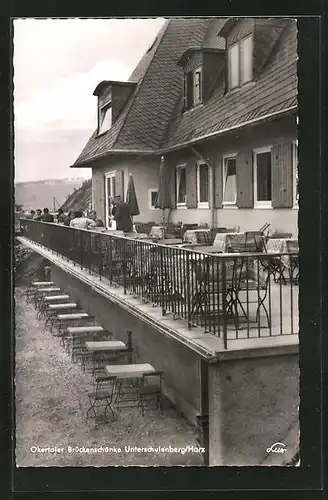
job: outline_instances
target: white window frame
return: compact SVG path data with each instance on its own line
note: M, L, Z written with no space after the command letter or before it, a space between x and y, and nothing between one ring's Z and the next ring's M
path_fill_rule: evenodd
M239 42L237 42L228 47L228 86L229 90L233 90L240 87L240 51ZM238 81L236 85L232 86L231 70L232 66L231 62L232 58L232 49L237 46L238 62Z
M293 208L298 208L299 204L299 201L297 197L297 190L298 170L298 141L297 139L292 142L292 155L293 175Z
M253 63L253 57L254 45L253 34L249 34L238 41L229 46L227 50L228 50L228 88L230 92L241 87L253 81L253 70L254 72ZM242 77L243 73L242 69L244 66L244 61L245 61L243 53L242 48L241 49L243 42L248 39L251 39L251 78L245 81L243 81ZM231 78L231 67L232 67L231 63L232 57L231 55L233 47L237 47L238 61L238 83L232 87Z
M179 188L179 179L178 174L179 176L179 171L184 168L186 172L187 166L186 162L182 164L178 164L176 167L176 173L175 171L176 179L176 204L177 208L186 208L186 201L187 193L186 193L184 202L178 202Z
M109 212L108 195L108 179L111 178L115 178L116 180L116 171L110 171L105 174L105 197L106 195L105 204L105 214L106 218L105 222L105 226L107 229L111 226L108 225Z
M193 71L193 105L194 107L202 103L202 66L200 66L194 70ZM196 99L196 74L199 73L200 73L199 88L199 98Z
M239 45L240 45L239 52L239 76L240 86L245 85L253 80L253 49L254 51L253 42L253 35L251 34L249 35L244 37L240 40ZM251 74L250 79L244 80L242 77L244 73L244 64L245 60L243 51L242 50L242 46L244 42L249 39L251 40L251 55L250 53L251 61L251 68L250 66Z
M197 208L208 209L209 209L210 198L211 188L211 170L209 164L204 161L201 160L197 162ZM200 168L203 164L207 166L208 174L208 201L206 202L201 202L200 199Z
M223 181L222 190L222 205L225 206L236 206L237 200L237 184L236 187L235 200L233 201L224 201L225 192L226 178L227 168L226 161L227 159L236 158L237 160L237 153L228 153L230 154L225 154L222 158L222 183Z
M152 205L152 195L155 191L157 195L158 193L158 188L149 188L148 191L148 206L149 210L157 210L159 209Z
M263 153L271 153L272 151L272 145L264 147L253 149L253 167L254 189L254 208L259 208L272 209L272 184L271 187L271 200L269 201L258 201L257 198L257 155ZM272 172L272 158L271 160L271 174ZM272 177L271 179L271 184L272 182Z
M112 124L112 104L110 100L109 102L108 102L100 107L99 111L98 126L98 135L101 135L107 132L111 128ZM102 126L106 113L109 108L111 109L111 123L109 127L104 130L101 130ZM104 117L103 115L104 113Z

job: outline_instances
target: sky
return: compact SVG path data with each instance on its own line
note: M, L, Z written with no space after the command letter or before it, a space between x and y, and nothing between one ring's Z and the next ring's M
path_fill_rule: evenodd
M14 24L14 116L15 138L15 182L21 182L70 177L91 177L91 169L69 168L75 161L96 127L97 98L92 95L95 88L101 80L111 80L126 81L141 58L153 41L165 21L163 18L143 19L77 19L15 19Z

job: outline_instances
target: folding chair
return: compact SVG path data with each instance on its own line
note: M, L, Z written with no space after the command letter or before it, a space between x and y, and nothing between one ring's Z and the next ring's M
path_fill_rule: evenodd
M115 417L113 406L114 405L117 393L117 386L116 382L117 378L114 376L105 376L103 377L97 377L95 387L92 391L87 393L88 399L89 397L90 406L87 411L86 416L87 419L90 418L90 413L94 417L97 422L101 416L103 422L110 422L106 411L110 410L112 417L111 421L114 421ZM99 414L96 410L103 409L103 412Z
M244 252L261 252L266 251L265 241L264 237L263 232L259 231L247 231L249 232L245 232L245 237Z
M45 288L41 288L37 289L33 295L33 299L34 307L38 310L42 302L43 296L46 294L48 296L61 293L61 288L59 287L43 287Z
M139 407L141 410L143 416L145 409L156 409L160 408L161 414L163 414L162 401L162 378L163 372L161 371L152 372L143 374L142 380L139 389ZM152 402L156 407L151 406Z
M51 281L38 281L40 282L35 281L31 281L28 286L25 293L26 297L26 302L29 303L33 298L35 292L39 289L50 287L55 285L55 283Z
M81 313L55 314L52 319L50 328L51 333L55 327L57 329L57 333L53 334L56 336L60 336L64 334L66 326L82 326L81 323L84 325L86 322L95 320L95 317L90 315L85 312L79 312Z
M43 296L39 304L38 308L37 319L46 319L47 317L47 309L49 305L54 304L61 304L66 303L70 300L70 296L67 294L62 294L58 295L47 295Z

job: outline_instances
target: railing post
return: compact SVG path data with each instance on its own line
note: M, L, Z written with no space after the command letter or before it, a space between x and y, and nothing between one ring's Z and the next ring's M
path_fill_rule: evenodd
M132 364L133 360L133 356L132 339L132 331L127 331L128 340L127 341L127 346L129 353L128 357L129 361L129 364Z
M126 294L127 290L126 280L127 270L127 261L128 263L127 254L127 241L125 238L123 241L123 280L124 294Z
M222 295L223 317L223 335L224 349L227 349L227 299L226 295L227 291L226 286L226 260L222 258Z
M191 266L190 257L191 253L189 252L184 251L184 255L183 262L185 267L184 270L184 275L187 279L186 278L187 283L186 292L187 298L186 296L187 302L187 313L188 329L191 329L192 325L191 319L192 311L192 305L193 297L191 296L190 277L190 272L193 272L193 267Z
M165 302L165 291L164 282L165 278L164 265L164 260L163 256L164 250L164 246L160 245L159 247L160 253L160 272L158 276L159 276L161 289L161 305L162 313L163 317L166 313Z

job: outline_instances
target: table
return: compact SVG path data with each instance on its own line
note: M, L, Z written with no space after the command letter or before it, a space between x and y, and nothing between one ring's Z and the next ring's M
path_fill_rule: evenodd
M298 251L298 240L295 238L271 238L267 241L266 248L267 248L267 252L276 253L286 254L286 253L290 252L289 248L292 244ZM287 265L289 261L289 259L288 255L287 255L282 256L282 257L286 263Z
M108 365L104 368L108 376L115 376L120 379L131 378L142 378L144 374L150 373L155 371L155 368L149 363L136 363L138 364L118 365Z
M92 352L103 351L112 351L124 349L128 349L124 342L120 341L86 341L85 344L87 349Z
M141 388L143 376L155 372L155 368L150 363L137 363L139 364L117 365L108 365L104 368L108 376L116 376L116 391L115 405L119 411L122 408L142 408L142 401Z
M91 357L92 369L92 374L94 375L96 371L103 370L108 362L113 361L120 358L118 357L124 353L129 352L130 350L123 341L115 341L109 340L107 341L86 341L85 344L87 351L82 357L82 367L85 371L86 363ZM92 356L88 356L89 353Z
M225 253L229 251L229 246L230 248L231 243L239 244L241 245L245 243L245 233L217 233L214 240L213 245L212 247L216 249L218 253L219 252Z
M295 253L298 253L298 240L295 238L270 238L267 242L266 246L267 250L267 253L272 253L283 254L276 257L276 273L274 277L276 282L281 281L286 285L286 280L285 271L287 270L289 274L289 280L295 283L298 283L299 267L298 258L298 254L296 257ZM293 254L290 252L293 251Z
M150 236L152 238L163 239L164 237L164 231L162 226L152 226L149 237Z
M184 234L184 241L193 244L197 244L199 241L197 235L206 233L210 233L210 229L204 228L198 228L200 229L196 229L186 230Z

